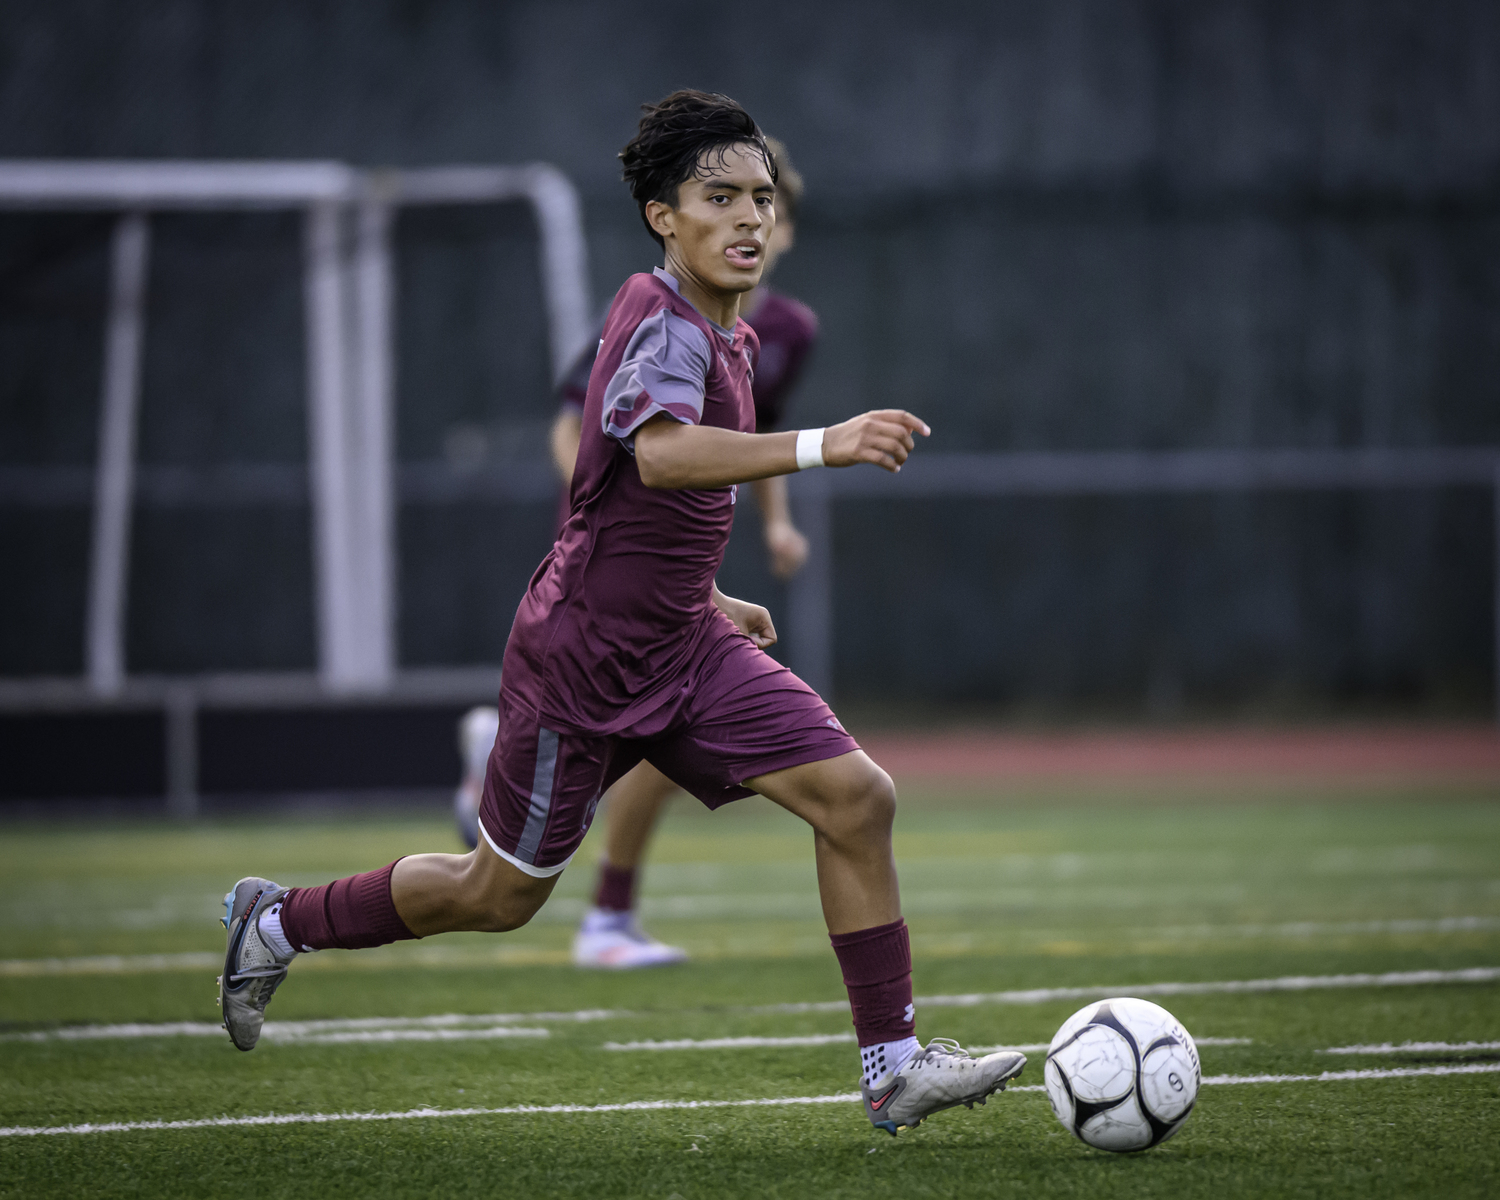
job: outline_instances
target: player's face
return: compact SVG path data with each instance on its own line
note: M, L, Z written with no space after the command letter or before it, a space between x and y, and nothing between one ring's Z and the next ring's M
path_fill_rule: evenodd
M709 152L700 161L698 174L680 185L677 207L656 203L648 206L648 215L666 242L669 267L679 268L707 291L728 294L747 292L756 286L765 268L767 246L775 227L774 188L765 160L753 145L743 144L728 148L721 157L718 151Z

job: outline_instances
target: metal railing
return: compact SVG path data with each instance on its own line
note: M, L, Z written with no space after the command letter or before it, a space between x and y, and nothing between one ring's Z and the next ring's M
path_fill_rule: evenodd
M119 696L128 685L124 641L131 516L136 487L135 441L139 415L141 350L146 333L151 211L297 208L305 212L303 260L308 379L309 461L320 686L331 693L381 692L395 684L395 547L392 463L394 362L392 220L398 207L525 201L535 213L541 244L541 270L552 366L559 376L587 341L590 324L584 233L576 192L562 172L546 164L368 171L333 162L100 162L0 161L0 210L119 210L112 245L98 451L92 490L93 530L84 639L87 687L100 697Z
M790 488L797 518L812 547L807 564L789 584L787 622L790 634L790 667L827 698L833 695L833 626L832 522L834 501L859 498L897 499L1170 494L1288 491L1388 490L1472 487L1491 489L1495 517L1494 602L1496 714L1500 721L1500 447L1463 448L1235 450L1052 453L914 454L897 477L875 469L819 470L792 476Z

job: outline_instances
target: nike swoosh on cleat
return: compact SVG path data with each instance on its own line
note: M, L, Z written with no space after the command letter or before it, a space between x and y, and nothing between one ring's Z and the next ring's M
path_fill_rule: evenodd
M870 1107L872 1111L878 1111L883 1107L884 1103L892 1097L898 1089L894 1086L878 1099L870 1102Z

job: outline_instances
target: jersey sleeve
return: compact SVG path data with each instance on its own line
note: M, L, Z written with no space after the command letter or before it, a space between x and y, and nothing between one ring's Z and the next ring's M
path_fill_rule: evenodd
M711 348L706 334L692 323L664 308L643 320L632 335L621 363L606 388L602 408L602 431L634 455L634 435L641 425L660 413L686 424L698 424L702 418L706 383L711 362Z

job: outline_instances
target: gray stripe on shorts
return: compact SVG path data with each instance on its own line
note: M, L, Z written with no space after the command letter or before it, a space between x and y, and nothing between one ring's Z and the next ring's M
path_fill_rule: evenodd
M540 727L534 777L527 819L516 848L516 858L534 866L540 848L549 813L559 750L559 734Z

